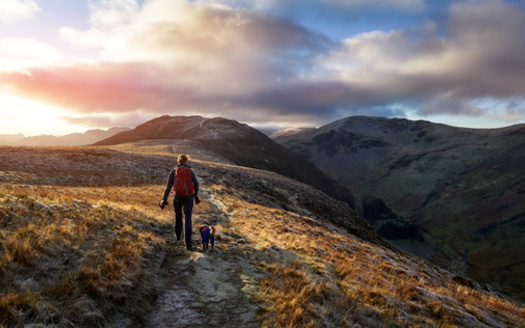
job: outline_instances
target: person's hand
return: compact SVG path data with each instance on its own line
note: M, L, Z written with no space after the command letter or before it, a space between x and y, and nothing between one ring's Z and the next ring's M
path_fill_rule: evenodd
M195 202L197 205L201 203L199 202L201 202L199 197L197 196L195 196Z
M163 210L168 203L165 199L164 201L159 202L158 206Z

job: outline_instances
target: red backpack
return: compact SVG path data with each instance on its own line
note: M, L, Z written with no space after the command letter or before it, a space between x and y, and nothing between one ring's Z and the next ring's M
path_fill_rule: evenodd
M175 196L186 197L190 196L194 194L194 188L191 176L191 169L186 166L180 166L176 168L175 176L174 189Z

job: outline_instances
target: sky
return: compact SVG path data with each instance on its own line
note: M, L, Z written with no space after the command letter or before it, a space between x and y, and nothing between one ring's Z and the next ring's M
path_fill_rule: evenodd
M59 0L0 0L0 134L57 135L116 127L133 127L162 115L195 115L230 118L260 129L274 129L323 125L345 117L359 115L406 118L472 128L494 128L525 123L525 0L439 0L99 0L81 1Z

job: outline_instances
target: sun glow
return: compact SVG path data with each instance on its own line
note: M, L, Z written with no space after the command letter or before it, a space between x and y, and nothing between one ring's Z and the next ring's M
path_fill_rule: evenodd
M0 93L0 134L16 134L22 132L26 137L45 134L62 135L74 132L78 132L79 127L67 123L62 117L69 115L66 110L41 102L4 93Z

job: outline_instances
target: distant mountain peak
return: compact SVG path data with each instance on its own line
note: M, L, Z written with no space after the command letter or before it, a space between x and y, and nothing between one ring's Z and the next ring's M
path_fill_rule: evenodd
M135 129L121 133L96 143L99 145L107 145L146 140L171 139L188 140L203 140L221 138L233 138L252 133L261 133L256 130L246 125L236 121L219 117L211 118L206 118L199 116L174 116L164 115L148 121L136 127Z
M305 132L311 132L317 129L313 127L295 127L293 128L289 128L276 131L270 135L270 138L275 139L279 139L292 137Z
M0 144L9 145L14 143L20 140L25 138L25 136L23 134L19 133L17 134L0 134Z
M19 146L70 146L89 145L114 135L123 131L130 130L127 128L112 128L108 130L95 129L87 131L83 133L73 133L61 136L48 135L44 135L25 137L21 134L6 136L0 135L0 144Z
M294 154L259 131L245 124L240 123L234 120L219 117L211 118L205 118L198 116L169 116L165 115L146 122L129 131L123 132L95 144L100 145L114 145L149 140L171 139L176 140L189 140L198 147L204 148L237 165L273 171L317 187L329 195L345 201L353 207L353 197L350 191L345 187L332 180L319 169L309 162Z

